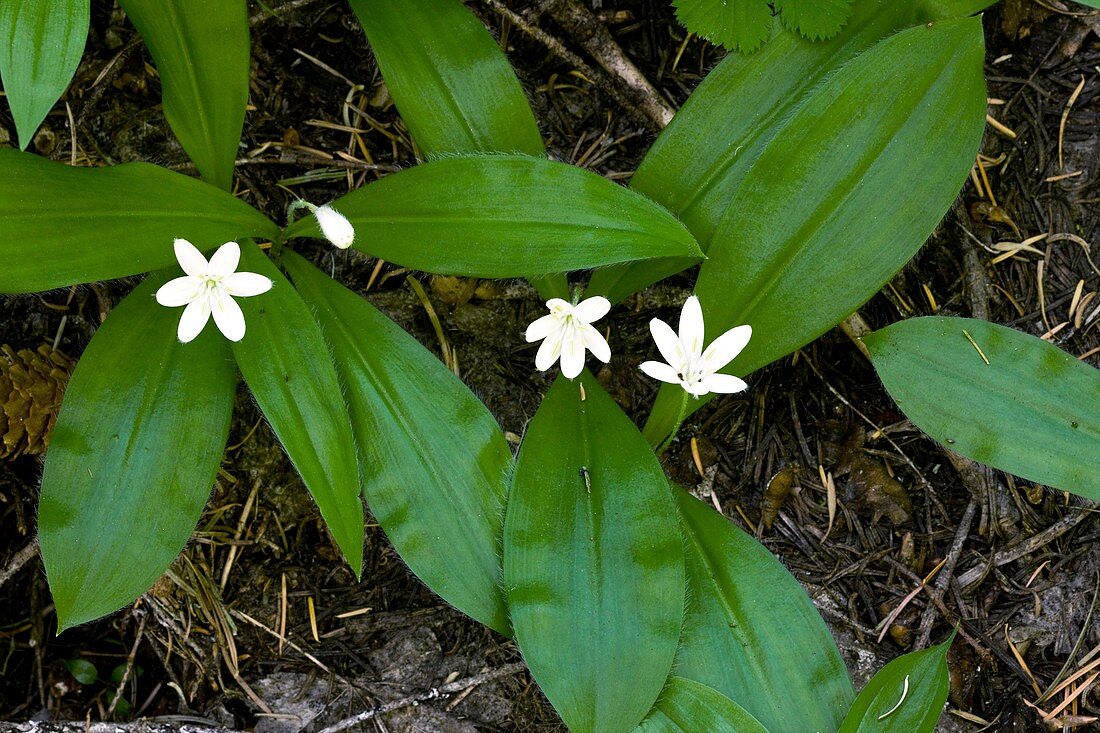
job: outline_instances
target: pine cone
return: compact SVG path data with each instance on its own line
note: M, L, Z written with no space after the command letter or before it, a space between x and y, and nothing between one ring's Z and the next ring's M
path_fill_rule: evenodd
M24 454L33 455L44 453L49 443L49 438L73 364L68 357L46 345L40 346L37 351L26 349L16 351L6 344L0 347L0 458L14 458Z

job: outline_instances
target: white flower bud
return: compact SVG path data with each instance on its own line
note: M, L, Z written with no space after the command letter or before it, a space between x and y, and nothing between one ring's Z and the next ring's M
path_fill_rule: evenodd
M324 236L335 246L341 249L346 249L352 245L355 239L355 231L350 221L343 215L328 205L317 207L314 213Z

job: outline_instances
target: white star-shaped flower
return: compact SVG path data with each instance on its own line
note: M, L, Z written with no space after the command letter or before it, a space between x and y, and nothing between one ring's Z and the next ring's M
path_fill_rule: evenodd
M212 314L218 329L231 341L240 341L245 333L245 319L240 307L233 298L259 295L271 289L272 281L263 275L249 272L236 272L240 257L240 246L235 242L227 242L220 247L208 261L194 245L183 239L175 239L174 244L175 256L186 275L167 282L157 290L156 299L159 304L169 307L186 306L179 322L177 333L180 342L187 343L198 337Z
M525 335L527 342L543 341L536 354L536 367L541 371L547 371L560 357L561 371L565 377L572 379L580 374L584 366L586 349L592 352L595 357L605 363L609 362L611 354L607 340L591 325L609 312L611 304L605 297L595 296L574 305L560 298L552 298L545 304L551 312L528 325Z
M354 227L345 216L327 204L315 209L314 214L324 236L335 246L341 249L346 249L353 244L355 237Z
M666 323L658 319L651 319L650 329L659 351L667 362L648 361L641 364L640 369L649 376L664 382L679 384L690 394L697 397L710 393L735 393L748 389L748 384L738 377L717 373L738 355L750 340L752 330L750 325L738 326L722 334L703 351L704 323L699 299L693 295L686 300L681 313L678 334Z

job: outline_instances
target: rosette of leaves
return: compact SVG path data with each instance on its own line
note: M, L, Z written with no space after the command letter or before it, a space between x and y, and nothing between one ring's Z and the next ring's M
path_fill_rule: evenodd
M889 673L856 698L835 645L803 589L764 547L678 488L671 487L639 433L590 374L571 382L559 377L528 426L514 470L501 541L505 596L513 632L537 682L572 731L733 732L832 730L932 730L943 706L944 646L924 665L904 659L904 674ZM710 253L699 271L713 289L707 327L719 332L739 323L743 304L767 326L749 372L808 342L867 299L911 257L953 200L972 163L985 120L981 25L956 3L903 6L881 0L855 0L853 21L833 40L817 45L782 36L753 58L729 57L700 87L643 161L631 187L675 212ZM510 152L534 139L501 132L501 125L529 118L523 101L481 81L470 53L493 54L491 39L455 1L427 0L411 6L398 0L351 0L401 115L426 153ZM618 300L694 263L676 258L597 269L587 290ZM879 201L860 185L860 175L903 176L917 158L928 175L911 210L894 216L895 202ZM736 208L764 203L768 214L748 238L737 235L748 214L726 224ZM920 91L902 102L880 100L883 83ZM833 220L858 232L854 238L814 231ZM792 215L790 229L765 238L761 231ZM778 170L792 165L800 171L788 181L772 186ZM861 114L869 119L836 145L834 140ZM666 435L669 424L646 431L653 445ZM929 124L935 110L953 120L952 126ZM680 549L669 535L670 525L679 529ZM855 151L851 157L835 156L833 147Z
M250 335L234 348L207 332L185 353L172 334L174 317L147 298L167 274L155 273L116 309L89 346L70 385L44 475L42 545L55 601L66 625L109 611L140 593L182 547L206 496L225 438L237 364L353 566L356 547L325 514L329 481L306 470L324 435L346 435L354 461L331 496L348 508L361 492L409 567L448 602L515 640L551 702L574 732L729 731L932 730L942 704L943 650L904 661L855 696L837 649L804 590L764 547L666 480L650 447L671 430L670 391L663 392L643 436L590 375L556 382L535 414L514 465L495 419L437 359L359 297L289 250L271 262L258 247L245 246L245 264L275 281L270 300L247 300ZM709 331L749 322L759 337L729 368L743 376L811 341L865 301L910 258L951 203L973 162L983 125L982 32L970 2L854 0L850 22L830 41L810 45L787 33L754 57L731 56L715 69L646 156L628 191L596 176L548 160L524 94L491 36L458 0L352 0L398 109L430 162L387 177L334 202L359 232L355 247L405 266L475 277L532 277L547 292L563 286L562 272L599 266L588 288L618 300L709 255L697 276ZM223 190L232 179L232 156L220 114L186 112L205 98L242 101L248 77L171 68L177 48L191 58L217 57L179 13L168 19L127 6L149 44L164 81L166 116L211 185L141 164L83 172L12 153L0 157L0 252L19 265L0 276L0 288L20 292L142 272L171 264L170 238L182 236L209 250L229 238L284 239L322 234L312 215L283 230ZM153 500L168 522L133 522ZM175 0L172 8L224 12L198 0ZM122 519L142 544L120 540ZM51 216L18 214L46 205ZM93 542L112 544L113 560ZM205 86L232 85L232 95ZM95 240L80 225L96 224Z
M248 95L249 41L245 0L122 0L123 7L144 39L161 78L165 117L204 181L141 162L101 168L75 168L17 151L0 149L0 292L25 293L148 273L93 335L68 384L45 461L39 510L39 543L62 630L127 605L154 583L186 543L209 495L228 437L238 370L312 496L335 542L358 577L362 567L363 495L410 567L448 601L494 629L508 631L498 550L510 454L501 430L484 406L426 349L355 295L283 247L288 236L320 234L312 216L286 231L229 192ZM582 169L521 153L542 149L537 127L502 54L490 43L479 47L499 81L493 92L522 102L501 108L521 113L467 120L474 136L483 121L494 135L509 135L508 155L455 155L395 174L334 202L354 224L360 249L408 267L471 277L544 277L641 258L700 257L697 241L671 213L642 196ZM232 344L211 327L186 345L176 339L178 312L159 306L152 297L162 283L180 274L171 243L184 238L206 253L228 241L240 241L242 269L262 274L275 284L269 293L241 301L248 330L243 340ZM275 242L272 259L256 242Z

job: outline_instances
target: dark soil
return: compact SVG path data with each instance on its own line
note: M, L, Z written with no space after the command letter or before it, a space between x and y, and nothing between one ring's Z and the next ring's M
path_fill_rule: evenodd
M749 396L717 400L695 416L667 455L667 469L763 540L810 589L849 657L858 685L889 659L927 639L937 643L959 628L952 655L951 730L1042 731L1035 694L1087 664L1100 649L1100 630L1093 609L1100 585L1100 531L1089 503L955 460L904 420L850 340L838 330L752 376ZM376 526L368 530L364 581L358 584L333 550L314 507L242 384L223 470L193 542L157 587L131 608L56 637L49 592L37 557L0 586L0 720L104 720L114 691L111 671L133 667L113 718L156 716L289 733L316 719L318 728L358 712L488 671L490 680L461 693L392 713L360 729L399 731L563 731L527 674L510 668L520 657L514 645L445 606L409 573ZM919 313L977 314L1040 336L1099 365L1100 319L1078 325L1069 310L1080 281L1083 294L1100 291L1100 274L1086 247L1100 240L1100 13L1054 12L1058 0L1012 0L986 14L990 113L1016 137L990 130L983 147L994 205L972 182L921 254L860 312L874 328ZM417 159L353 17L340 2L296 2L275 18L254 7L252 100L237 174L241 197L279 219L294 194L320 203ZM63 103L47 121L34 146L39 154L84 165L145 160L183 171L193 170L165 124L149 56L112 2L95 0L90 48L67 99L75 121L75 141ZM553 157L627 180L658 130L607 92L606 80L577 78L571 66L480 3L470 4L505 44L531 99ZM524 283L483 283L477 288L443 278L423 278L462 376L512 434L520 435L551 380L537 372L521 331L542 306ZM722 53L677 26L666 1L592 0L602 23L670 103L680 104ZM77 358L106 313L134 284L121 281L0 300L0 342L21 350L50 342ZM364 295L439 354L440 344L428 314L405 281L411 274L356 254L303 246L299 250ZM0 464L0 574L33 537L40 459L28 455ZM670 316L689 290L691 278L681 275L639 296L617 311L612 336L620 353L647 354L649 318ZM655 392L627 358L598 375L633 417L642 420ZM940 597L921 591L907 603L878 642L878 627L948 555L953 543L962 549ZM317 122L345 124L340 110L351 86L341 76L365 87L353 99L376 123L357 138ZM1074 686L1064 716L1100 715L1100 699ZM1034 248L993 265L998 243L1041 235ZM106 682L79 684L66 664L89 660ZM584 57L575 38L546 18L540 26ZM840 503L831 531L825 501L830 479ZM14 132L6 107L0 106L0 139ZM1064 109L1082 78L1085 82L1059 136ZM994 285L987 300L972 285L985 274ZM373 166L330 157L345 150L361 161L365 149ZM532 13L538 3L516 1L513 10ZM285 617L285 644L275 635ZM1039 704L1049 712L1064 697Z

